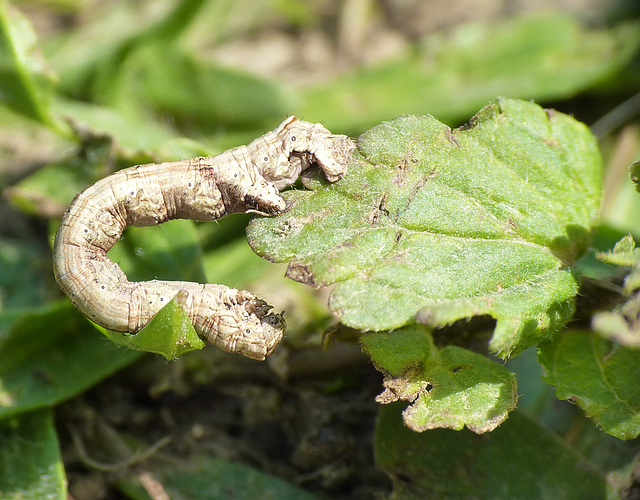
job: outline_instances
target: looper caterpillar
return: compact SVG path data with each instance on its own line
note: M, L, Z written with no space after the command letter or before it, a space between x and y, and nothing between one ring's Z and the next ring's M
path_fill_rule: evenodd
M264 359L281 340L285 324L281 314L269 313L271 306L249 292L232 289L222 285L164 281L130 282L119 266L107 257L107 253L119 239L126 225L149 226L178 218L212 221L231 213L250 212L265 215L277 214L285 210L285 200L278 194L280 190L294 183L301 171L316 162L331 183L346 174L354 143L345 135L333 135L325 127L289 117L272 131L243 146L232 149L213 157L200 157L182 161L134 166L117 172L97 182L77 195L63 216L54 242L54 274L60 286L76 307L98 324L115 331L136 333L150 321L160 309L181 292L181 303L198 333L220 348L256 359Z

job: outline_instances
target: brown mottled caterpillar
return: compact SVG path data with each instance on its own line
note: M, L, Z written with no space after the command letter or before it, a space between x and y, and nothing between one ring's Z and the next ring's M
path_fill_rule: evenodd
M130 282L119 266L107 257L107 253L119 239L126 226L150 226L177 218L212 221L231 213L251 212L263 215L278 214L284 210L285 202L278 191L293 184L301 171L316 162L330 182L345 176L355 144L346 136L332 134L320 124L314 124L290 117L273 130L245 145L232 149L214 157L202 157L182 161L136 166L122 170L97 182L77 195L63 216L54 242L54 273L59 284L75 306L99 325L114 331L136 333L148 323L160 309L182 291L181 302L198 333L223 350L239 353L254 359L263 359L271 353L282 337L285 324L281 314L269 313L272 307L249 292L232 289L221 285L163 281Z

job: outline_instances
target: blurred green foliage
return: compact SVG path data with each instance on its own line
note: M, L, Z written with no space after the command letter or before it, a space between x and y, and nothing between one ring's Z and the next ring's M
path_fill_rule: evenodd
M294 35L323 30L332 19L321 6L299 0L199 0L148 2L93 2L88 16L83 0L13 3L0 0L0 189L16 211L6 210L0 237L0 418L0 498L67 498L63 464L50 408L79 394L140 358L140 352L116 347L62 298L52 278L48 245L61 212L77 191L115 170L132 164L212 154L248 141L270 129L289 114L324 123L334 132L358 135L378 122L406 113L428 113L451 125L459 124L499 95L550 103L572 112L583 99L604 109L636 84L640 21L633 19L594 29L568 15L553 12L470 23L415 39L406 38L402 48L385 59L344 64L339 40L330 37L334 58L310 64L300 52L290 60L294 71L265 75L260 57L229 66L211 54L238 36L251 40L264 31L275 30ZM529 384L519 404L538 419L536 423L517 414L498 429L493 448L465 431L438 430L419 435L401 428L399 406L383 408L376 437L377 462L394 479L398 499L446 489L455 483L447 471L467 472L459 491L502 491L505 499L524 492L536 499L551 491L559 498L601 498L607 488L614 499L630 481L635 454L610 443L602 433L575 430L576 426L590 429L576 413L556 414L547 387L540 382L540 365L527 353L507 362L507 368ZM269 302L286 298L291 345L311 338L318 344L321 330L329 321L329 312L313 291L277 278L283 271L251 254L242 240L247 217L237 217L214 224L179 223L163 230L131 230L110 255L132 276L210 280L240 287L266 287ZM232 475L239 481L257 481L263 491L283 491L279 481L245 468L215 475L222 465L207 456L193 474L206 481L185 483L176 475L164 478L177 498L222 485ZM613 233L640 235L638 193L620 184L602 217ZM480 460L494 450L511 477L525 481L506 481ZM557 431L572 429L573 446L555 439L541 422ZM124 481L119 488L131 498L145 498L146 493ZM341 19L344 33L363 20ZM568 479L571 491L563 490L558 478ZM605 143L605 161L615 145ZM584 117L596 118L588 105ZM290 497L302 494L287 487ZM47 19L58 28L48 31ZM543 447L532 436L545 438ZM637 418L635 401L630 412ZM537 393L536 403L526 397Z

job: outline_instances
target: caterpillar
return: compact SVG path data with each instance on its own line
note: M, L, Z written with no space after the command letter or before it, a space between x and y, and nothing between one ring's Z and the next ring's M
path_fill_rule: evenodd
M139 165L121 170L97 182L77 195L63 215L54 242L54 274L58 283L74 305L95 323L113 331L137 333L154 317L157 312L180 292L180 302L199 335L223 350L262 360L272 352L281 339L286 325L282 314L270 312L272 307L249 292L214 284L158 280L130 282L117 263L110 260L107 253L120 238L126 226L153 226L177 218L212 221L233 213L253 213L266 216L282 213L287 206L279 191L293 184L303 170L316 163L329 181L333 182L346 175L355 144L348 136L331 134L324 126L289 117L276 128L244 146L237 147L212 157L200 157L181 161Z

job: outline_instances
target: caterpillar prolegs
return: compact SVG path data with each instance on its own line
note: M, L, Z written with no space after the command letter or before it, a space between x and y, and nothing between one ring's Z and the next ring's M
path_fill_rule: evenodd
M285 202L278 191L293 184L302 170L317 162L328 181L334 182L345 175L355 145L347 136L331 134L325 127L290 117L273 130L244 146L237 147L213 157L201 157L181 161L136 166L121 170L97 182L77 195L61 219L54 245L54 274L60 286L75 306L99 325L114 331L136 333L150 321L158 311L180 292L180 301L198 333L221 349L261 360L271 353L281 339L285 326L282 314L270 313L271 306L249 292L232 289L222 285L152 280L131 283L119 266L108 258L107 253L119 239L126 226L152 226L177 218L212 221L232 213L249 212L265 215L275 215L285 210Z

